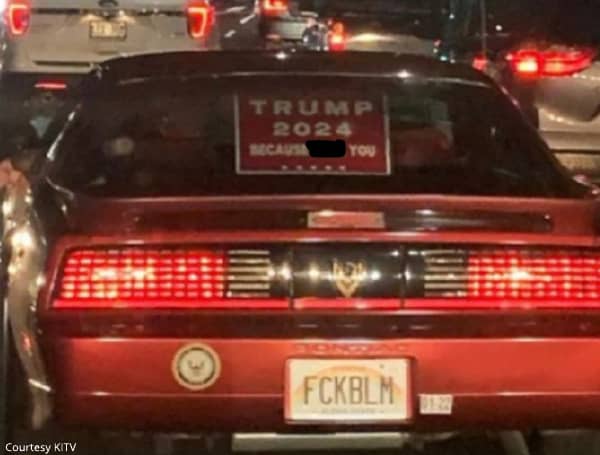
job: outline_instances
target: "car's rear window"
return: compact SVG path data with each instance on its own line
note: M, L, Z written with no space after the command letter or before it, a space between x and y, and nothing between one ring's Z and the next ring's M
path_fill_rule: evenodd
M223 195L240 194L384 194L432 194L539 196L568 196L566 181L540 142L518 117L518 111L499 93L487 87L450 82L412 83L403 78L289 77L204 78L185 83L164 80L116 87L84 100L76 116L52 152L55 156L54 181L75 191L101 196ZM306 147L306 140L345 140L346 156L335 158L313 158ZM327 143L320 149L329 150L335 145Z

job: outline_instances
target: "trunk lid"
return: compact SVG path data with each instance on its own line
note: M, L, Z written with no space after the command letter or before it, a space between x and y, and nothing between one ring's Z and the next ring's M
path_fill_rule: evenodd
M87 65L123 54L144 52L152 46L152 41L156 39L170 40L174 37L186 37L187 33L183 2L176 0L159 1L153 0L85 0L75 3L63 0L54 1L42 0L33 0L32 5L31 27L26 37L28 52L33 60L42 65L78 64Z

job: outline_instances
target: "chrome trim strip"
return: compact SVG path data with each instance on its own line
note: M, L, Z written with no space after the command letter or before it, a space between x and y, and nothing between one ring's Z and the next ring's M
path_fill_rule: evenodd
M227 271L233 274L242 273L251 273L263 276L268 275L272 268L267 266L261 267L251 267L237 266L227 267Z
M233 291L266 291L270 290L270 283L230 283L228 286L228 290Z
M245 256L251 255L252 256L256 255L259 256L269 256L271 251L267 250L247 250L235 249L231 249L227 251L229 255L232 256L238 255Z
M229 259L229 263L232 264L239 264L260 265L269 266L271 263L270 259L256 258L246 258L230 257Z
M36 311L38 294L44 282L44 269L47 247L39 222L33 209L33 199L30 185L24 178L8 189L2 207L5 221L3 237L4 244L9 248L10 256L8 263L8 278L6 304L16 350L23 367L28 383L32 401L31 423L34 428L41 428L52 413L51 389L37 337Z

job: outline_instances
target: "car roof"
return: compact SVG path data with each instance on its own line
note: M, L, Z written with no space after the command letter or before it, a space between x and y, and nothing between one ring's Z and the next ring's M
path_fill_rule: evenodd
M293 74L310 75L328 75L378 77L392 76L397 77L414 77L428 79L441 79L473 85L493 86L493 82L480 72L465 65L445 63L435 59L421 56L387 53L365 52L300 52L214 51L192 51L188 52L174 52L123 57L106 61L90 74L87 82L119 85L138 82L146 82L154 79L175 78L182 79L207 76L230 75L289 75Z

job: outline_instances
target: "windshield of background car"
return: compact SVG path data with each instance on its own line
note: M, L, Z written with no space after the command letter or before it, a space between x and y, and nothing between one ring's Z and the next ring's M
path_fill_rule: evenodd
M241 194L378 194L432 194L539 196L567 196L563 179L546 150L521 120L517 111L499 92L484 86L455 83L408 83L395 78L301 77L197 79L184 84L160 81L119 86L100 96L84 100L77 116L58 145L56 182L78 192L101 196L222 195ZM305 143L309 140L344 140L346 155L338 158L312 158Z

